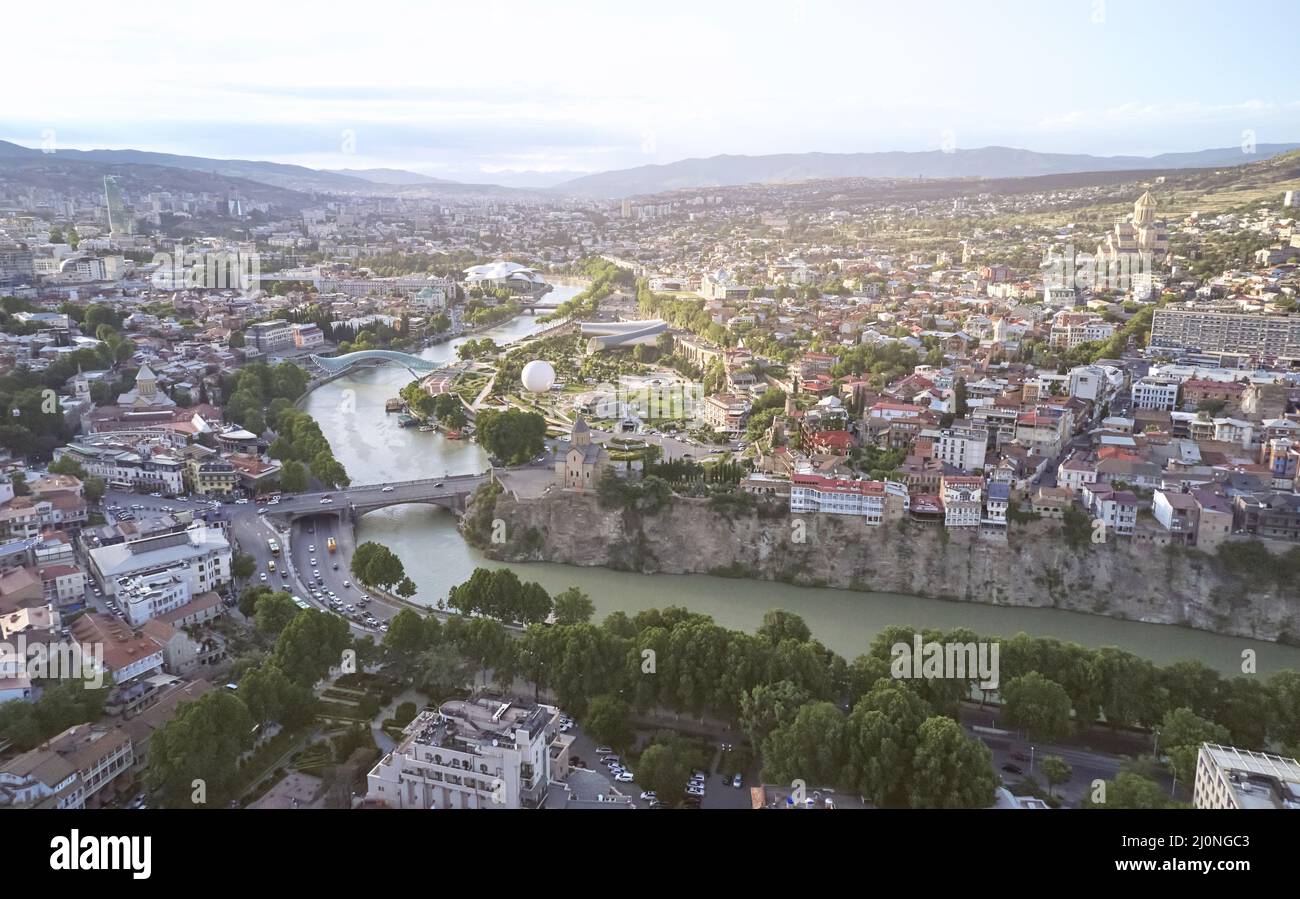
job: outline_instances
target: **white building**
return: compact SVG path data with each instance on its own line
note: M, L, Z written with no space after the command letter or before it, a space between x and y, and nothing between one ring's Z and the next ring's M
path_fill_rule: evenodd
M1199 809L1300 809L1300 760L1208 743L1203 743L1198 754L1193 800L1194 806Z
M1175 378L1152 377L1148 376L1133 383L1131 393L1133 407L1140 409L1157 409L1171 411L1176 410L1181 381Z
M368 775L367 801L393 808L445 809L538 808L544 804L550 783L567 778L569 737L559 732L559 711L555 707L483 698L444 703L437 712L425 710L406 727L401 742L375 765Z
M185 531L92 549L88 552L92 575L107 595L116 595L121 579L175 569L187 582L192 595L214 590L231 581L231 546L220 530L196 524Z
M908 509L908 494L906 484L890 481L846 480L811 474L795 474L790 481L790 510L792 514L821 513L861 516L867 524L878 525L886 521L891 503L900 515Z
M988 437L988 432L981 428L956 425L949 428L940 430L934 441L934 457L943 462L960 468L964 471L971 472L984 468Z
M136 574L118 579L115 594L125 617L133 625L138 626L150 619L167 613L189 602L192 596L190 581L184 563L163 569Z

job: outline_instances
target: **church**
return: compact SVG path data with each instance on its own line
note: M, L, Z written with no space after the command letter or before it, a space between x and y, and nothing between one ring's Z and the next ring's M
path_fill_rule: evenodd
M1098 245L1097 252L1098 258L1113 265L1125 254L1149 253L1153 264L1163 263L1169 251L1169 237L1167 227L1156 219L1157 204L1150 191L1146 191L1134 204L1131 221L1116 220L1113 231L1107 234L1104 243Z
M557 447L556 476L558 485L565 489L588 490L596 489L600 479L609 463L609 454L602 445L593 443L589 427L580 415L573 424L570 441L567 448Z

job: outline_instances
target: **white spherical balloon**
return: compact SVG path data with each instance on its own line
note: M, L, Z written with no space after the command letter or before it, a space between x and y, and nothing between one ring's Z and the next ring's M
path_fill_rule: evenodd
M544 360L533 360L526 364L521 373L521 380L525 389L531 392L540 393L550 390L556 379L556 372L550 363Z

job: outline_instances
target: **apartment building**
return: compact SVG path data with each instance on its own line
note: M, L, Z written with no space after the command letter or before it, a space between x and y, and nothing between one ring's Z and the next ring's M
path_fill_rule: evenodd
M941 494L944 512L944 526L949 527L976 527L980 525L984 508L983 501L984 480L980 477L966 476L944 476L941 480Z
M295 322L291 327L293 344L298 349L309 349L322 346L325 341L324 334L318 325L311 323L300 324Z
M175 456L157 452L146 446L133 447L111 438L85 438L81 441L55 450L54 455L55 460L68 456L76 460L88 474L101 478L112 488L129 490L146 489L150 492L161 492L172 497L185 492L183 462Z
M951 427L939 430L933 439L933 458L968 472L980 470L985 464L988 439L988 432L983 428L968 424L954 423Z
M68 729L34 749L15 757L0 767L0 807L58 809L77 809L97 806L102 798L114 792L109 787L130 770L134 762L131 740L121 728L82 724Z
M1192 804L1198 809L1300 809L1300 763L1298 759L1207 743L1202 744L1198 753Z
M1181 382L1179 378L1148 376L1135 381L1131 388L1131 397L1134 408L1141 409L1155 409L1173 412L1177 407Z
M145 572L117 579L115 594L125 617L132 625L139 626L151 618L157 617L189 603L192 595L183 564L155 571Z
M716 394L705 398L699 407L700 418L710 427L719 433L735 434L743 432L751 404L743 397L736 394Z
M1053 320L1049 336L1049 345L1058 348L1072 349L1084 343L1108 340L1115 332L1115 325L1094 314L1082 313L1060 312Z
M278 352L294 348L294 333L288 322L279 319L270 321L255 323L247 326L244 333L247 344L253 346L263 354Z
M180 532L91 549L88 554L92 575L107 595L115 595L123 579L176 569L187 580L192 596L212 590L229 582L232 553L230 543L218 528L197 525Z
M1207 307L1187 309L1162 309L1155 311L1149 346L1198 350L1206 352L1224 352L1292 358L1300 357L1300 315L1264 315Z
M790 483L790 510L792 514L821 513L861 516L867 524L874 525L901 518L908 511L909 499L906 483L891 481L849 480L804 473L792 475Z
M368 774L367 800L384 807L434 809L540 808L544 804L550 783L567 778L570 737L559 732L559 710L552 706L482 697L444 703L437 711L425 710L405 728L403 738Z

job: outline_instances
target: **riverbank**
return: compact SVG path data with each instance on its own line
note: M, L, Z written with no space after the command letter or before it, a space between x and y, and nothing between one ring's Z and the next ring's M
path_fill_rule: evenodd
M552 491L539 499L521 499L502 493L490 509L478 508L484 499L478 496L461 524L487 558L516 563L541 561L646 574L703 574L863 592L895 593L961 603L1062 610L1121 620L1186 627L1218 634L1292 645L1300 643L1300 598L1292 586L1284 590L1259 578L1252 584L1224 571L1213 557L1176 550L1158 550L1121 540L1071 549L1053 522L1018 524L1011 539L981 537L978 533L903 523L872 527L851 516L808 516L801 535L783 510L717 511L708 500L675 497L655 513L601 506L594 494ZM504 520L507 543L484 542L474 531L477 521Z

